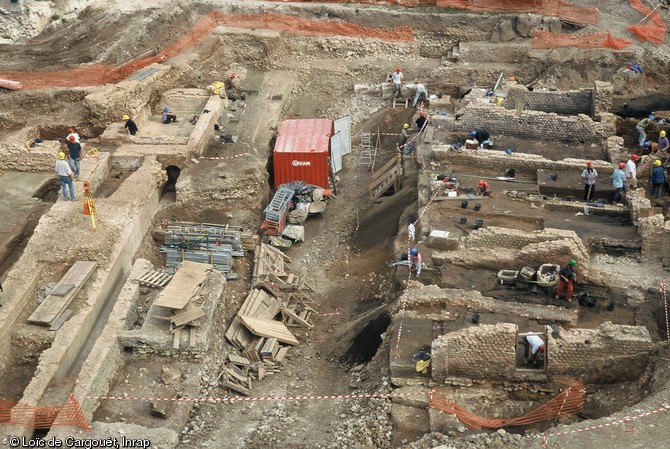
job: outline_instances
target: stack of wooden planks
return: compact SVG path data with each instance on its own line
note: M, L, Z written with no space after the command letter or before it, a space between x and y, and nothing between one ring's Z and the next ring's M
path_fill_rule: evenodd
M29 323L47 326L53 326L55 321L61 316L96 268L98 263L90 261L76 261L56 286L31 315L28 319Z
M201 323L201 319L206 315L199 302L199 292L207 277L208 272L213 269L213 265L195 262L184 261L178 269L166 288L160 293L153 305L171 309L175 313L170 317L166 317L170 322L170 331L173 335L173 349L180 349L181 337L182 330L187 330L189 334L189 348L196 347L196 329Z

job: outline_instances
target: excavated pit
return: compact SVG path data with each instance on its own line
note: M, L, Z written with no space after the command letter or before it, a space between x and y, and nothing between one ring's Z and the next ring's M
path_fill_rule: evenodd
M499 134L495 140L497 153L452 153L438 148L462 141L472 126L446 122L479 86L493 84L500 70L515 70L516 78L533 82L535 94L550 83L555 60L546 61L514 43L482 60L496 46L487 41L499 19L494 15L453 17L417 9L407 15L397 12L305 5L302 14L351 20L366 26L415 24L419 43L403 44L375 43L375 50L388 51L388 58L373 59L369 40L356 38L306 38L256 30L246 32L222 30L175 64L166 83L149 88L141 108L141 132L169 135L171 142L133 142L108 121L127 108L123 101L100 108L90 97L78 110L65 112L71 98L83 99L83 93L55 95L55 109L63 109L38 126L40 138L60 142L68 125L76 125L101 151L116 150L111 162L99 170L96 191L103 239L105 226L125 220L122 204L134 196L119 198L117 193L132 190L133 175L158 154L150 211L132 235L127 254L115 253L109 275L94 304L85 304L84 293L76 300L74 316L87 312L87 320L67 323L60 335L24 323L36 305L32 298L40 287L61 277L69 264L83 253L52 256L48 262L59 267L27 280L19 313L10 318L22 323L9 333L0 396L10 400L27 399L43 405L59 405L72 389L80 396L222 396L230 393L212 382L219 373L227 345L220 332L212 349L216 355L167 357L144 353L117 341L118 333L141 329L155 294L131 281L131 262L140 257L159 267L165 262L151 231L170 220L241 225L256 230L273 186L268 158L279 119L354 116L354 143L362 132L381 133L375 168L392 159L403 123L414 124L416 110L389 107L384 76L402 55L423 55L419 63L406 62L407 81L426 75L431 92L440 92L446 103L426 106L435 126L429 139L419 139L417 153L404 161L400 189L371 202L367 195L368 168L358 164L356 149L346 160L337 195L322 218L311 219L306 229L307 241L287 252L296 267L308 266L316 280L319 313L314 329L297 331L301 342L282 371L254 385L254 395L336 394L392 391L390 385L408 388L432 383L448 390L455 401L481 416L513 416L527 413L582 375L588 392L587 404L578 417L562 419L563 424L604 417L639 403L648 396L655 347L666 338L665 317L658 295L649 293L661 266L651 244L668 238L667 231L646 219L654 212L635 202L584 212L579 171L585 160L598 160L603 173L616 158L599 135L570 143L517 134ZM321 403L244 405L178 404L167 421L148 411L157 407L138 400L83 404L97 435L115 434L126 425L161 428L171 447L210 447L223 440L236 447L326 447L355 430L352 444L369 447L397 447L439 432L459 449L477 437L478 431L462 431L458 422L443 421L423 402L408 404L410 422L402 422L403 412L396 401L370 405ZM524 366L517 336L521 332L551 332L551 325L559 325L569 343L581 333L590 336L579 344L598 345L603 334L626 346L624 326L650 334L637 353L613 350L613 360L562 366L552 360L561 339L550 340L546 369ZM191 126L164 128L155 112L170 98L183 114L198 113L206 100L197 90L235 70L246 80L244 106L221 110L222 133L238 136L241 141L223 143L211 130L189 140ZM514 269L554 255L562 263L575 256L590 272L577 291L599 299L595 308L553 299L553 291L496 283L497 268ZM511 167L519 171L514 181L492 180L494 199L475 199L464 209L460 200L432 201L431 181L440 173L458 175L464 189L473 189L478 179L501 176ZM485 346L489 353L474 358L471 372L482 372L488 361L495 367L477 379L458 366L458 358L435 342L474 329L509 346ZM416 244L431 269L415 285L401 266L392 274L387 265L407 248L406 222L418 219ZM246 293L254 261L250 255L235 262L239 279L226 285L226 309L213 316L217 323L229 323ZM32 381L42 375L38 365L65 340L65 332L79 335L54 368L42 395ZM169 16L155 12L152 28L186 29L196 11ZM46 209L29 218L14 251L0 265L42 271L40 266L15 265L22 254L17 251ZM666 108L651 95L623 110L614 101L612 111L624 117ZM526 247L538 233L556 229L575 233L548 237L547 242L570 240L555 251ZM435 347L433 372L416 373L410 357L425 345ZM90 220L59 202L49 212L89 232ZM435 286L446 290L429 301L405 304L400 293ZM531 433L552 430L555 421L508 429L531 442ZM635 140L634 124L617 120L616 131L626 144ZM56 185L51 180L34 195L50 204L57 199ZM561 83L575 82L566 89L590 87L590 83L573 79L582 61L576 61ZM461 47L461 61L443 53L462 39L482 42ZM478 292L491 300L458 304L455 296ZM319 421L318 431L292 436L285 410L289 410L291 423L307 430ZM440 20L466 22L458 37ZM1 130L18 132L17 123L0 117ZM535 197L509 198L502 190L527 191ZM598 192L611 204L607 173ZM516 232L486 237L490 227L512 229ZM60 65L78 64L75 46ZM366 93L351 87L372 82L380 84ZM20 54L8 55L7 67L20 66ZM108 62L125 60L117 50L104 55ZM559 172L559 183L542 185L547 176ZM367 377L347 371L354 365L363 365ZM434 229L451 233L441 240L430 235ZM43 170L51 170L52 155L44 155ZM496 334L499 322L517 327ZM440 357L448 358L450 369L443 373ZM135 86L154 86L150 75ZM13 272L5 288L22 280ZM496 365L499 353L508 357L507 365ZM95 20L95 12L86 11L83 20ZM543 161L529 161L525 155L541 155ZM167 38L148 39L160 47ZM498 366L507 377L499 379L494 372ZM634 275L627 277L625 264L631 264ZM521 447L507 439L501 447ZM44 108L35 94L35 111ZM491 431L485 438L506 438ZM65 225L55 220L47 225L57 228ZM574 175L577 181L558 185ZM400 321L404 337L397 336Z

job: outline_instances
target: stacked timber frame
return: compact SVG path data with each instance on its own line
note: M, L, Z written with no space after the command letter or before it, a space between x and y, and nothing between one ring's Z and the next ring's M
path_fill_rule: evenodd
M240 351L242 355L230 354L228 363L224 368L220 377L226 387L243 394L249 394L251 390L251 383L239 378L251 377L248 371L243 374L237 371L247 367L254 372L258 381L267 373L275 372L284 360L291 346L299 345L298 341L289 328L313 328L309 318L316 311L309 305L314 303L310 295L315 291L306 281L307 272L305 268L297 275L290 272L290 258L268 244L260 244L256 250L252 288L226 332L225 338Z

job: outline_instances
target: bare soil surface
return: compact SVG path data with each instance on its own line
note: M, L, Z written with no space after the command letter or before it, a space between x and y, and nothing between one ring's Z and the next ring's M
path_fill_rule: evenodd
M287 250L295 271L307 266L318 312L313 329L295 331L301 344L292 350L282 370L253 385L253 395L260 398L393 392L389 376L389 314L401 286L387 264L398 257L392 247L406 214L416 214L416 170L407 163L401 191L371 203L367 196L369 169L358 164L356 151L345 159L336 194L321 217L311 218L306 225L306 241ZM265 166L268 142L256 140L267 103L282 100L284 118L338 117L350 114L355 125L352 134L355 145L361 132L399 133L403 123L410 122L416 110L390 107L388 98L352 95L353 84L380 83L394 66L402 65L407 80L424 77L443 90L463 93L471 84L496 78L498 69L485 62L471 65L464 75L445 80L446 66L439 57L419 57L411 46L344 38L298 38L282 35L271 43L248 35L224 35L188 52L190 70L175 83L182 87L201 87L233 71L244 74L248 114L232 131L241 138L237 144L211 144L205 154L216 157L257 150L252 160L223 164L206 160L183 168L182 176L196 176L205 186L208 179ZM112 422L130 422L151 427L172 426L181 436L180 447L313 448L395 447L512 448L538 443L536 439L521 437L522 431L536 432L550 426L515 430L519 434L462 432L451 435L427 435L416 443L394 441L389 399L339 399L197 402L185 427L150 416L146 401L103 402L94 419ZM226 1L202 5L162 2L154 6L119 1L116 8L98 5L53 20L43 33L19 45L2 45L1 71L58 70L93 63L114 66L147 52L155 52L175 41L203 14L215 8L281 8L301 15L350 20L372 26L414 25L423 32L444 32L437 13L423 23L416 14L424 12L393 9L375 20L349 7ZM217 329L212 350L202 358L175 359L145 358L126 353L126 364L111 387L110 394L139 396L182 395L225 397L231 393L214 382L230 347L223 336L227 326L247 293L253 256L235 263L239 279L228 283L225 312ZM0 92L0 131L11 132L26 126L39 126L43 136L56 135L74 122L85 136L95 138L106 123L88 112L83 97L94 88L16 92ZM550 58L515 67L526 83L537 78L539 85L564 89L587 87L596 79L612 79L613 73L638 54L582 51L552 50ZM174 220L235 224L257 229L269 186L255 186L257 194L241 204L216 200L194 203L175 195L176 203L167 202L153 221ZM497 205L502 214L485 211L487 225L513 224L518 229L533 230L552 225L574 230L585 239L597 237L605 228L611 237L635 239L635 228L625 223L578 219L564 212L543 216L522 205L501 200ZM592 387L582 418L600 418L639 401L647 394L647 378ZM35 368L39 353L51 343L42 333L26 332L25 338L17 338L17 368L0 383L0 396L17 400ZM450 267L448 286L481 291L504 300L543 304L551 302L546 295L496 288L494 273L479 273ZM601 146L551 144L495 135L497 148L539 154L555 161L569 157L604 158ZM584 309L580 314L580 326L593 327L607 320L622 324L641 324L650 328L656 340L666 336L657 330L663 319L658 310L643 310L623 305L614 312ZM599 6L604 23L620 36L624 28L640 19L639 13L612 1L588 0L579 4ZM477 411L484 415L523 413L547 398L540 394L480 405ZM635 49L649 57L650 76L644 89L651 91L668 84L664 55L644 44ZM274 99L272 90L259 92L268 80L283 77L295 79L289 98ZM150 234L146 235L138 255L159 266L165 262ZM182 372L186 386L162 387L160 369L165 365ZM376 167L393 157L398 136L382 137ZM123 183L128 173L112 170L100 196L108 197ZM450 222L458 220L464 212L445 205L430 210ZM474 25L458 30L465 37L483 34ZM494 315L482 317L484 323L516 318ZM630 272L644 274L648 267L637 265ZM651 106L644 104L634 105L641 110ZM506 209L516 218L505 218Z

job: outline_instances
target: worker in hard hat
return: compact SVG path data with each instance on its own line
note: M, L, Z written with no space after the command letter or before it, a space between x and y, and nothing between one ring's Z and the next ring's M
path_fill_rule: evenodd
M652 162L653 166L649 180L652 186L651 195L658 199L662 191L663 184L665 180L665 171L662 165L661 160L657 159Z
M415 123L419 131L422 131L426 125L428 121L425 112L421 111L418 118L416 119Z
M409 255L409 263L410 271L416 271L417 278L421 273L422 269L422 257L420 253L417 248L411 248Z
M415 108L420 98L422 98L422 96L425 101L428 101L428 97L429 97L424 81L419 81L415 86L415 95L413 101L412 107Z
M70 136L69 140L67 143L68 152L69 156L68 162L72 171L73 171L75 179L79 180L80 172L80 167L82 156L82 149L81 144L76 141L74 136Z
M625 186L625 182L626 176L624 170L626 167L626 163L620 162L617 167L614 171L612 175L612 184L616 191L614 197L614 203L621 203L624 190Z
M226 98L226 92L225 85L223 82L219 81L214 81L213 83L207 86L207 90L209 91L210 95L217 95L221 98Z
M545 351L545 345L543 340L539 336L534 334L529 334L531 335L524 336L523 340L524 348L524 360L525 364L531 363L536 366L539 365L541 358Z
M640 156L636 154L632 154L628 160L625 165L626 189L637 189L637 182L636 175L637 165L640 160Z
M401 133L400 146L403 149L408 140L409 136L409 130L410 126L408 123L404 123L403 126Z
M479 180L477 187L477 195L491 197L492 195L492 189L489 183L483 180Z
M574 289L574 285L576 282L576 278L575 267L577 267L577 263L573 258L564 267L560 269L559 274L559 281L555 299L559 299L562 292L564 288L567 288L566 296L566 300L570 302L572 301L572 296Z
M584 190L584 201L588 202L592 199L595 193L595 184L598 174L594 167L592 161L588 161L586 165L586 169L584 169L581 175L584 180L585 185Z
M394 87L393 98L400 98L402 97L401 88L403 77L403 75L400 68L396 68L395 72L391 75L392 82Z
M480 149L487 148L492 148L493 144L490 137L490 133L485 130L481 129L479 130L472 130L470 133L470 137L475 140L476 140Z
M65 159L65 152L59 152L58 159L55 164L55 170L59 177L61 182L61 186L63 193L63 197L64 201L68 200L66 187L69 188L71 201L76 201L73 182L73 172L69 164Z
M76 131L74 127L70 127L69 129L68 127L68 134L65 138L66 143L71 141L71 138L74 137L76 143L80 143L80 137L78 133Z
M670 140L666 136L666 130L661 130L659 134L659 138L657 143L653 144L651 148L651 153L652 155L659 151L667 151L670 147Z
M138 127L137 125L128 115L124 115L121 119L125 121L124 128L125 129L127 129L130 135L136 135L138 131Z
M636 127L637 132L638 130L639 136L639 145L642 147L647 139L646 131L649 126L655 119L654 113L651 113L649 116L639 121Z

